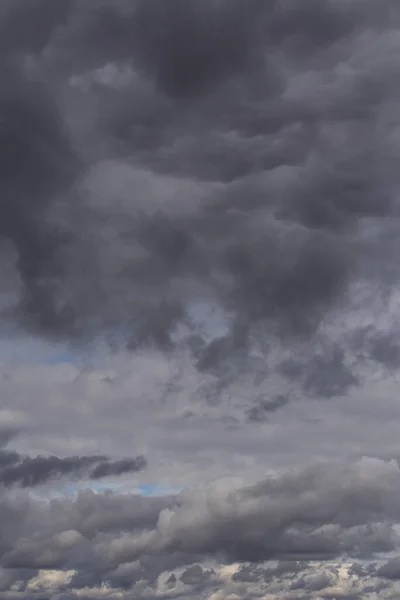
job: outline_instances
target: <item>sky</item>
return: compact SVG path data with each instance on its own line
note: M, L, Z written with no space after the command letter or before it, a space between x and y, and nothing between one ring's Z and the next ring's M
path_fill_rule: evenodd
M400 4L396 0L23 0L1 0L0 7L0 600L395 600L400 597L400 282Z

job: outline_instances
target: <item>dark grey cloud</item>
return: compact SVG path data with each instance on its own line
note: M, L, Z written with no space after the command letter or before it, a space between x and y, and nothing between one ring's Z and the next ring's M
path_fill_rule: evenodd
M18 428L8 427L3 427L1 428L0 429L0 448L2 448L6 447L11 440L18 434Z
M185 569L185 570L180 577L180 579L184 584L197 586L199 585L202 587L209 581L214 572L210 570L204 570L199 564L195 564Z
M309 591L320 591L330 586L333 582L331 577L326 573L319 573L319 574L306 578L307 577L302 577L295 582L293 582L290 586L292 590L296 590L305 589Z
M359 383L359 378L357 373L346 355L346 350L339 345L331 343L315 350L315 348L310 354L304 353L302 357L294 355L288 359L284 360L278 367L278 369L284 377L291 381L300 383L306 393L314 397L327 398L346 394L350 389Z
M279 394L274 397L270 398L258 398L256 404L247 410L247 416L249 421L256 422L262 422L268 420L269 413L273 413L287 405L290 400L290 396L288 395Z
M2 537L0 548L0 562L3 567L23 569L76 569L73 581L76 587L94 587L110 581L115 586L126 589L144 580L153 586L162 573L180 571L179 582L198 590L218 586L218 571L202 564L204 560L225 558L226 563L244 561L249 562L231 578L234 585L271 585L283 579L292 590L319 591L334 581L335 572L314 573L310 561L328 562L342 554L362 554L371 560L375 554L395 548L392 524L400 518L397 503L399 480L398 468L394 464L381 461L363 461L344 468L327 464L295 474L289 473L269 478L258 485L222 495L203 496L200 492L161 498L149 498L132 495L81 493L76 497L53 500L47 505L23 495L11 497L4 495L0 498ZM275 567L262 565L266 559L282 559ZM388 577L383 573L375 574L372 569L365 577Z
M27 582L37 575L37 570L31 569L0 569L0 591L3 592L10 590L10 588L18 582L20 582L20 587L22 582L25 588Z
M374 360L390 369L394 369L398 367L400 359L400 348L396 332L382 333L375 332L372 336L367 345L371 358Z
M398 557L396 557L389 560L383 565L378 569L379 576L384 578L397 580L400 579L400 561Z
M253 2L246 4L235 1L218 3L208 0L200 5L192 0L185 2L181 0L174 0L167 6L157 0L148 2L139 1L135 21L137 32L136 44L139 48L139 58L155 79L158 85L169 94L176 97L190 97L207 92L224 78L243 73L252 67L252 54L256 45L257 25L254 16Z
M91 479L97 479L108 476L119 475L125 474L141 470L146 467L146 459L142 456L135 458L128 458L116 461L101 460L95 467L90 474Z
M388 551L393 546L385 520L396 517L389 515L393 509L382 496L381 485L366 481L359 486L357 473L352 470L338 472L335 466L322 466L310 469L299 475L295 474L269 480L264 483L248 489L220 504L212 510L211 521L207 518L201 508L192 510L178 509L174 518L169 521L170 527L150 543L154 550L162 548L166 551L177 548L191 552L200 550L205 554L223 552L232 560L256 562L278 557L283 558L295 557L301 560L329 559L349 548L356 549L358 553ZM242 503L243 511L235 510L235 501ZM386 517L382 521L379 515L384 505ZM397 486L396 480L387 472L392 485ZM305 491L313 489L313 495Z
M263 575L263 569L259 568L248 565L243 565L237 572L232 575L232 580L235 581L247 583L256 581L260 579Z
M108 578L119 584L129 575L126 569L121 571L108 554L114 543L119 547L118 536L124 536L128 532L143 533L156 527L161 511L175 506L176 498L145 498L133 495L99 494L89 491L78 493L77 498L61 498L44 505L40 502L33 501L26 496L12 498L8 495L2 494L0 501L4 524L0 552L1 556L0 561L1 565L8 568L69 569L79 569L75 581L92 586ZM131 573L131 580L139 577L145 573L150 580L154 571L158 574L168 567L168 560L161 560L147 566L145 553L142 557L143 566L135 575ZM171 554L173 558L171 567L181 564L179 558ZM157 562L161 567L161 571L157 569Z
M40 53L45 49L56 29L62 25L73 5L72 0L55 0L51 2L47 0L28 0L24 2L17 0L13 2L5 0L0 10L1 21L0 26L1 34L0 53L6 57L14 54L33 53Z
M386 136L387 101L397 96L392 64L382 71L378 57L365 74L362 55L363 31L381 37L387 45L399 14L387 0L378 16L368 3L343 7L338 1L273 3L209 0L203 3L177 0L166 4L160 0L110 3L7 3L1 15L2 26L10 33L4 52L9 71L16 70L23 55L36 54L34 74L44 88L29 82L26 67L9 77L2 91L3 140L8 149L2 159L2 235L12 242L20 285L10 289L19 295L17 313L23 324L43 334L70 339L87 339L110 334L132 348L144 343L173 347L175 326L188 320L188 306L200 298L216 301L232 316L232 344L244 347L251 328L267 324L270 334L310 334L356 276L363 257L358 242L358 228L367 218L378 220L392 213L398 175L395 165L396 150ZM92 68L126 68L131 73L126 83L89 82ZM337 69L339 64L353 65L346 76ZM71 84L79 74L90 83ZM379 19L379 29L375 31L373 18Z
M14 486L29 487L40 485L52 480L64 477L81 478L88 477L92 479L98 479L109 476L115 476L137 472L146 467L146 459L142 456L131 459L125 459L113 461L104 456L80 456L60 458L55 456L44 457L40 456L34 457L22 456L16 451L0 450L0 484L6 487Z
M244 564L232 577L233 581L248 583L250 582L259 581L271 582L283 576L288 580L290 580L295 577L307 567L307 562L284 560L283 561L279 561L276 567L264 567L253 564Z
M68 318L64 310L57 314L57 308L51 300L54 281L63 277L59 256L62 248L69 234L47 218L50 206L55 202L56 196L68 186L78 172L78 161L63 132L63 125L51 97L39 83L31 82L7 66L1 70L3 83L0 101L1 126L0 135L1 152L0 161L0 174L2 189L0 208L1 214L0 234L11 242L16 255L16 265L21 285L18 310L23 322L50 333Z

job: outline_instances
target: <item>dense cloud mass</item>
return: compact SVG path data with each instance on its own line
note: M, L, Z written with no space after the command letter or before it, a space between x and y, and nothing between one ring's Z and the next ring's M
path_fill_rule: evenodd
M77 590L113 588L127 597L156 597L160 587L171 592L172 597L221 590L216 597L227 597L255 583L264 594L291 589L313 594L330 589L343 566L337 561L342 553L350 553L362 560L369 553L384 553L394 549L398 539L391 525L399 519L397 500L400 487L399 468L393 463L373 460L359 462L343 468L330 464L310 468L302 472L268 479L256 485L227 493L216 489L203 494L184 494L159 498L144 498L133 494L120 495L83 492L74 499L56 499L46 506L25 496L1 499L2 529L1 559L7 586L15 569L22 590L28 594L37 571L41 572L38 585L46 586L46 570L61 571L53 584L54 588ZM371 592L387 587L399 578L396 559L358 567L358 576L369 574L359 586L371 585ZM312 572L314 562L325 564L325 570ZM354 557L353 569L357 575L357 563ZM22 584L21 571L28 575ZM281 561L275 567L272 558ZM40 526L40 536L33 535ZM222 577L224 570L231 578Z
M241 0L88 2L60 0L4 3L2 25L9 33L3 44L5 85L1 100L5 154L2 160L2 232L14 273L5 289L13 297L12 314L26 326L46 335L71 339L117 334L130 347L151 343L167 347L176 344L176 330L185 323L190 332L191 308L199 302L215 302L229 318L229 335L234 346L244 347L253 327L267 326L272 336L313 333L328 309L343 299L350 281L385 275L370 263L382 222L396 218L397 149L393 123L396 118L396 7L386 1L375 24L373 6L365 2L245 2ZM365 235L369 228L378 229L366 245Z
M0 369L0 599L70 600L77 598L248 600L346 598L392 599L400 596L399 513L398 369L400 364L399 296L400 6L395 0L4 0L0 4Z

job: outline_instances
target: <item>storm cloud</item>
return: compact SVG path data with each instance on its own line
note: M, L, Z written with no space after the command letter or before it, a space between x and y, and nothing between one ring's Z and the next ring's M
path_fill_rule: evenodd
M325 598L394 598L399 596L399 445L398 436L399 299L400 9L396 0L262 0L3 0L0 4L0 439L0 598L68 600L79 598L250 600L261 597L306 600Z
M89 340L102 334L132 348L151 343L168 349L176 345L176 330L184 326L193 330L192 307L200 301L217 303L229 318L232 343L244 347L253 327L266 326L270 335L311 334L356 278L379 276L379 269L364 269L363 224L396 217L396 143L390 132L396 94L396 59L386 61L387 51L395 52L396 10L386 1L375 25L373 7L335 2L270 3L209 0L205 2L126 2L9 3L2 8L4 28L25 27L25 47L17 36L4 53L4 69L11 74L2 94L4 154L3 158L2 235L9 243L5 256L15 273L4 290L16 300L9 309L18 321L35 332L58 339ZM369 48L377 49L374 61L368 59ZM35 19L45 19L39 32ZM28 52L33 65L22 62Z

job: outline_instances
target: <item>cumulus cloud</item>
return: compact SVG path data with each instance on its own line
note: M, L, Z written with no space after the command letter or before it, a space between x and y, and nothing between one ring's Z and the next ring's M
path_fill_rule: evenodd
M240 589L246 584L262 585L267 588L281 581L292 590L316 593L333 587L340 571L340 556L343 552L378 557L396 547L396 533L392 526L399 518L397 499L400 483L398 465L381 461L364 460L344 467L328 463L297 473L286 472L251 487L182 494L163 498L145 498L135 495L81 493L75 498L54 500L47 505L23 495L1 498L2 529L1 562L5 569L22 569L33 578L38 569L62 570L73 573L66 585L78 589L108 586L125 589L144 583L152 589L163 576L168 590L184 585L193 590L217 590L223 586L217 562L238 565L231 573L231 585ZM396 579L395 564L393 560L378 569L371 569L367 578ZM326 572L306 571L311 560L331 565ZM282 561L275 567L264 562L277 559ZM335 557L337 567L330 573ZM355 565L353 575L361 575ZM33 534L40 526L40 536Z

